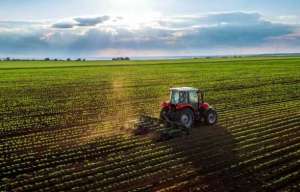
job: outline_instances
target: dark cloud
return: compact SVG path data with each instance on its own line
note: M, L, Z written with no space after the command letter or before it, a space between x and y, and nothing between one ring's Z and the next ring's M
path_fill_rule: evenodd
M277 24L263 21L260 23L249 25L245 25L227 24L215 26L207 27L197 28L190 32L183 32L184 34L179 38L177 43L187 46L196 47L216 47L225 46L248 47L254 46L268 42L270 38L289 34L293 32L295 28L289 25Z
M60 23L56 23L52 25L53 28L66 29L72 28L76 25L74 23L68 22L58 22Z
M108 16L102 16L100 17L80 17L72 19L72 21L67 21L55 23L51 26L54 28L64 29L68 29L72 28L76 26L87 27L95 26L109 20L111 18Z
M91 29L86 32L86 33L82 35L77 37L73 42L69 44L68 48L71 50L90 51L108 48L113 45L115 44L114 39L114 38L111 32L105 31L101 31L97 29Z
M40 38L40 34L34 33L35 34L21 33L1 32L0 33L0 53L26 53L35 51L40 50L48 49L48 43Z
M86 18L78 17L80 18L74 18L74 20L78 22L77 26L94 26L98 24L102 23L109 20L111 18L108 16L100 16L102 17Z

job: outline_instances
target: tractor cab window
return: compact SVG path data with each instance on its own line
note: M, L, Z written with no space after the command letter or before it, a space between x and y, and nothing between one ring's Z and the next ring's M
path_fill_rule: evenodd
M171 93L171 103L174 104L178 104L179 102L179 91L177 91L173 90Z
M188 103L188 93L184 91L173 90L171 93L171 103L173 104L184 103L182 104Z
M198 95L197 91L191 91L189 94L189 101L191 104L195 104L198 103Z
M180 92L179 93L179 103L188 103L187 96L187 92L182 91Z

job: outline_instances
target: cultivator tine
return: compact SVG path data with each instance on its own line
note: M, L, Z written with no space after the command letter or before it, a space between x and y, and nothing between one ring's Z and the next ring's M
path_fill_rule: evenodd
M161 123L159 119L154 117L143 115L141 116L140 116L139 120L135 123L134 128L134 133L137 135L144 135L157 130L160 129Z

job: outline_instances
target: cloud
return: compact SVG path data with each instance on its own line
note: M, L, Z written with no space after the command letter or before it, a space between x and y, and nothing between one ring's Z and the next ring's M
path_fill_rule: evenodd
M76 49L80 47L90 50L94 50L106 48L119 48L142 49L153 49L158 48L178 50L183 48L198 49L220 47L250 47L259 45L268 42L271 38L283 36L292 33L296 27L288 25L275 23L262 19L262 16L256 13L244 13L239 12L235 13L230 13L210 14L205 16L193 17L193 20L197 20L198 26L191 23L190 27L180 28L175 27L170 24L167 29L165 24L155 28L147 26L140 29L134 30L126 28L113 28L109 30L97 29L93 29L88 31L77 40L75 44L80 45Z
M44 22L28 21L0 21L0 27L8 27L6 28L15 27L22 27L30 25L30 26L35 25L42 25L46 23Z
M212 13L205 15L194 15L178 16L169 18L165 18L155 21L160 25L165 27L172 28L183 29L193 27L206 27L219 25L226 24L243 26L246 25L254 25L262 22L263 21L262 17L259 13L235 12L227 12L223 13Z
M130 19L109 16L91 17L87 18L81 17L75 17L74 19L57 22L47 27L33 28L24 32L16 31L12 31L19 25L15 23L7 30L10 22L1 25L0 21L0 50L2 54L15 53L28 53L35 54L42 51L45 54L57 53L68 56L82 54L89 55L93 55L100 52L105 53L105 50L131 50L150 52L156 52L158 50L177 53L181 51L185 51L204 52L208 54L213 54L218 50L222 50L225 54L231 50L262 50L264 46L268 50L272 50L272 47L282 47L281 51L289 50L293 49L300 50L299 26L294 24L288 24L266 20L260 13L234 12L228 13L215 13L203 15L168 17L159 20L155 19L146 22L136 23L133 28L133 23L125 23ZM38 24L43 27L49 23ZM36 24L27 24L30 26L36 26Z
M294 31L294 27L292 26L281 24L277 24L265 21L255 23L246 25L244 23L240 25L235 23L229 23L223 24L207 27L199 27L194 29L190 31L183 31L181 36L178 39L178 43L186 46L197 47L231 47L229 46L247 47L254 46L268 42L271 37L277 37L289 34Z
M31 33L21 32L23 33L17 32L14 33L10 32L0 32L0 53L25 53L32 52L36 51L40 49L47 49L48 45L44 40L40 39L40 34L35 33Z
M281 15L283 16L275 17L275 19L279 22L281 22L291 24L300 24L300 17L295 15Z
M205 16L200 16L198 20L200 23L211 24L215 24L228 23L232 25L251 25L259 23L263 21L260 14L256 13L252 13L236 12L230 12L226 13L219 13L209 14Z
M52 25L53 28L67 29L72 28L77 25L72 22L59 22Z
M102 23L109 20L111 18L108 16L102 16L102 17L86 18L78 17L80 18L74 18L74 20L78 22L77 26L94 26L98 24Z
M99 24L109 20L111 18L108 16L101 16L99 17L81 17L73 18L72 20L68 21L63 21L55 23L51 26L54 28L65 29L69 29L77 26L82 27L88 27L95 26Z

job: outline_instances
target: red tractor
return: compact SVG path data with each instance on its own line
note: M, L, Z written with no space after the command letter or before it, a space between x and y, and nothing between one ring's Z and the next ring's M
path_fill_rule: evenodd
M218 116L216 110L212 108L209 104L204 102L204 93L197 88L187 87L182 87L178 88L170 88L170 101L164 102L161 105L161 111L160 118L166 123L170 125L171 124L179 125L187 129L191 129L196 121L203 121L209 125L214 125L217 121Z

